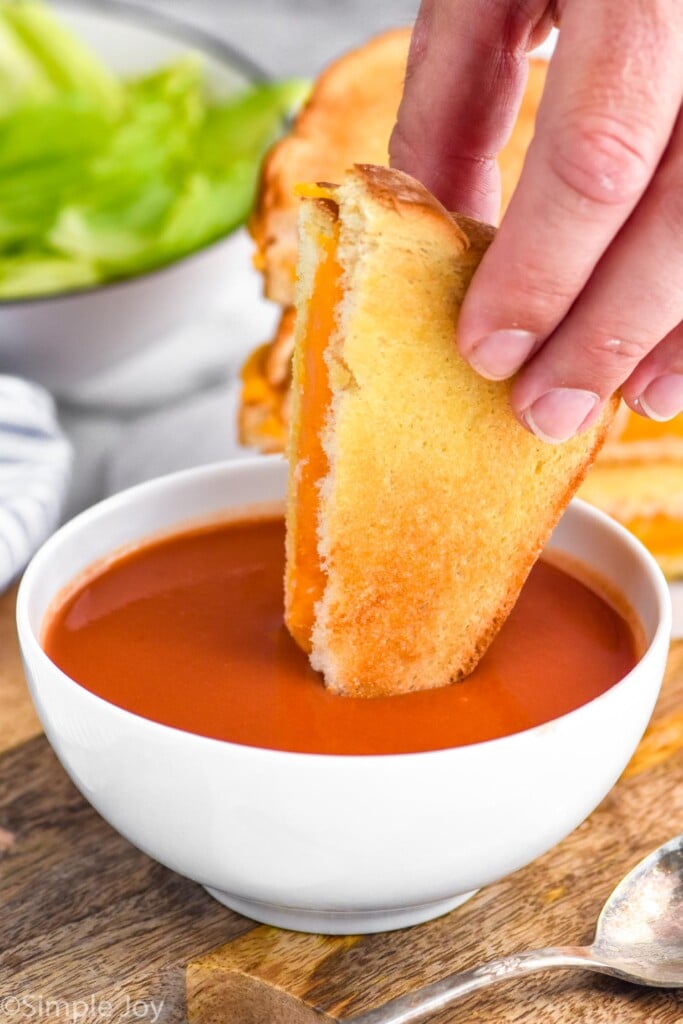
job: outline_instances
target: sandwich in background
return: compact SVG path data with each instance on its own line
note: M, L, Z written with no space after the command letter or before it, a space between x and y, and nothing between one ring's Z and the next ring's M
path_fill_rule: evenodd
M667 423L657 422L635 415L623 403L599 458L578 495L605 511L633 532L649 549L657 559L666 575L672 579L683 576L683 413Z
M378 166L358 165L346 174L341 185L309 187L301 206L293 387L289 441L290 478L287 511L286 623L332 691L369 698L446 685L470 673L508 615L531 568L603 440L618 403L613 399L594 428L560 446L545 445L519 425L509 406L509 382L484 381L460 356L452 336L467 286L495 231L489 226L451 215L418 183L403 173Z

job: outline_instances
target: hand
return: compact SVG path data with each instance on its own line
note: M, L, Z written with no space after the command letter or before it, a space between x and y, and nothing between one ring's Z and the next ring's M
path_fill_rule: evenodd
M460 316L458 335L461 353L482 376L504 380L520 370L512 388L512 405L522 424L549 443L565 440L594 423L606 398L618 388L633 411L664 421L683 409L683 0L482 0L423 0L413 36L404 93L390 148L392 164L421 180L450 209L495 223L500 195L494 158L509 135L524 88L527 50L544 39L557 16L562 25L539 112L536 130L518 186L497 235L474 278Z

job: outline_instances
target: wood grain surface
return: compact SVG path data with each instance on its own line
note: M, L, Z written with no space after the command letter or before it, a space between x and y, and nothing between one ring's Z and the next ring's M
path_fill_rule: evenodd
M131 1001L164 1001L164 1012L158 1019L166 1024L185 1022L184 969L189 959L243 933L254 925L223 908L196 885L158 865L121 838L83 800L60 767L43 736L11 749L0 758L0 825L6 837L0 856L0 906L3 912L0 933L0 998L24 999L26 1005L38 1005L39 997L63 1001L72 1012L58 1019L91 1024L126 1020L126 1004ZM97 1012L101 1001L111 1001L118 1009L111 1016ZM87 1000L95 1003L93 1011L78 1013ZM0 1024L8 1024L0 1011Z
M595 813L565 841L529 867L479 893L473 900L441 919L404 931L362 937L322 938L258 926L218 905L198 886L157 865L109 828L75 790L37 730L24 684L13 632L13 597L8 594L0 605L0 768L0 1024L15 1024L27 1018L84 1024L156 1019L163 1024L306 1024L346 1018L449 973L517 949L589 941L601 905L621 875L649 850L683 829L683 642L672 648L665 685L650 728L624 776ZM589 974L563 973L541 975L480 994L431 1019L437 1024L456 1021L523 1024L613 1024L682 1024L683 996L672 992L641 990Z

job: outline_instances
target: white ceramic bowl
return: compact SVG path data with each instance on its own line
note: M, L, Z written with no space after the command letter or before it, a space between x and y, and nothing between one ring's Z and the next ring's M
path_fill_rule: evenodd
M241 270L245 254L238 234L232 233L192 254L160 268L125 279L50 296L0 301L0 364L5 372L28 378L59 394L69 394L76 386L163 337L167 332L197 313L203 313L223 288L236 268ZM264 76L252 62L212 36L162 15L118 1L59 0L56 13L113 69L126 75L146 72L191 51L202 53L209 92L219 99Z
M103 817L138 847L169 867L201 883L226 905L256 920L295 929L329 933L371 932L406 926L441 914L463 902L473 891L521 867L560 841L596 807L624 769L649 719L660 686L668 647L670 604L666 584L654 560L632 536L601 513L578 501L570 507L553 535L552 546L580 559L625 596L643 624L648 650L632 672L600 697L550 723L501 739L443 751L392 756L326 756L271 751L203 738L143 719L91 694L61 672L41 650L39 636L44 614L55 595L85 567L123 545L226 510L282 499L287 472L283 460L273 457L190 470L138 486L88 510L57 532L36 555L23 578L18 600L19 636L32 696L50 742L76 785Z

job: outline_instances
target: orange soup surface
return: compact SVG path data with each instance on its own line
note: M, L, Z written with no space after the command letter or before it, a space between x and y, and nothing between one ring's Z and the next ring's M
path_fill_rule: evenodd
M333 754L383 754L434 750L496 738L544 723L584 704L616 683L637 661L634 634L624 618L591 589L564 570L541 560L533 569L515 609L475 672L467 680L447 687L389 698L363 699L330 694L283 626L284 523L277 517L212 525L162 539L125 554L91 575L49 613L44 631L44 648L51 659L76 682L101 697L140 716L196 734L247 745L281 750Z

